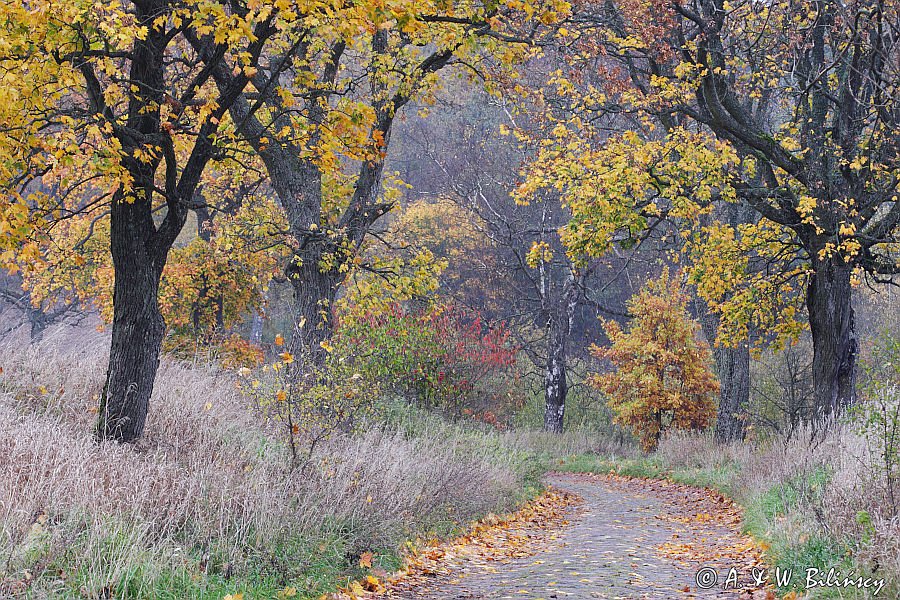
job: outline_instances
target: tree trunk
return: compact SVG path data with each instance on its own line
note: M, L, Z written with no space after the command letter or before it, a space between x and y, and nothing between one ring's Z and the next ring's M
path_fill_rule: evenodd
M576 285L574 274L570 272L560 287L560 296L554 299L545 297L545 301L550 307L547 323L547 360L544 379L545 399L544 431L559 433L563 431L565 404L568 390L567 375L567 348L577 306L579 290ZM547 278L546 273L542 267L541 278Z
M749 341L744 341L736 348L716 347L715 342L718 336L719 318L700 297L692 296L692 306L706 338L712 349L717 378L720 384L719 402L715 430L716 442L725 443L742 440L745 434L747 408L750 396L750 362Z
M548 358L544 377L545 403L544 431L556 433L562 433L564 420L565 402L568 389L566 367L566 349L565 338L559 333L559 328L551 323L550 330L550 338L548 342Z
M154 229L147 202L135 199L132 203L117 197L111 209L111 248L114 267L114 284L112 338L106 381L101 398L97 431L98 440L113 439L120 442L130 442L139 437L143 431L159 360L159 355L165 330L165 324L158 305L157 295L162 267L152 253L150 242Z
M49 317L40 308L28 308L26 313L30 324L30 340L32 344L40 342L43 338L44 333L49 325Z
M807 305L813 344L813 358L812 373L816 414L819 419L825 419L839 414L855 401L855 380L858 343L854 326L854 315L852 306L851 267L837 257L814 262L815 270L808 285L807 296Z
M259 312L254 312L252 317L251 326L250 337L253 342L257 344L261 343L264 324L263 315Z
M728 443L743 440L745 433L746 419L746 409L749 403L750 389L750 355L748 343L742 343L738 348L716 348L714 353L720 384L720 395L715 432L715 440L720 443Z
M311 369L321 368L325 364L327 353L323 343L331 337L334 327L332 312L334 303L343 278L331 271L323 272L318 259L312 250L295 257L288 272L294 295L295 330L291 342L291 351L300 361L299 368L305 366Z
M223 302L221 295L216 298L211 297L211 293L206 276L201 275L201 285L197 298L192 307L192 317L195 339L202 342L206 342L224 331ZM197 220L197 237L207 244L211 244L212 240L213 215L207 206L205 198L198 195L195 199L198 203L194 210ZM204 312L211 307L215 316L215 331L204 331Z
M124 161L135 184L127 198L121 190L114 195L110 208L110 247L114 270L113 318L111 346L106 380L100 401L96 435L99 440L132 441L142 435L157 370L165 325L159 309L157 293L167 253L184 224L186 212L179 203L171 138L161 138L167 169L165 187L168 194L166 215L158 229L153 219L152 196L160 159L148 162ZM162 30L151 30L145 38L135 42L130 72L131 85L141 89L129 99L127 125L139 135L157 135L160 130L159 104L165 91L163 60L168 40ZM166 9L164 2L136 4L138 23L147 21ZM133 142L128 137L123 147L123 156L131 156ZM189 170L185 168L182 174L182 184Z

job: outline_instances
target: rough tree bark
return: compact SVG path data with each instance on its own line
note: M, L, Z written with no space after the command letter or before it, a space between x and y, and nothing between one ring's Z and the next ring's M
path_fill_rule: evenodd
M151 215L149 201L126 201L119 195L111 207L111 247L115 276L113 303L114 309L110 355L106 381L101 398L97 434L100 439L113 439L125 442L134 440L143 432L156 373L159 365L159 354L165 330L165 324L156 298L165 257L154 256L153 242L155 230Z
M324 365L327 354L323 342L330 338L334 328L332 309L339 289L344 277L333 270L324 271L319 265L315 250L296 253L292 262L288 269L288 277L293 289L294 296L293 307L296 327L291 340L291 351L297 356L309 361L312 368Z
M745 434L747 406L750 398L750 360L749 343L745 341L734 347L716 347L714 343L718 335L719 319L701 299L694 297L693 303L704 334L711 346L717 375L720 385L719 401L715 431L716 442L727 443L742 440Z
M851 267L838 258L817 261L807 289L807 307L813 344L813 360L812 369L817 418L824 419L840 413L855 401L855 370L858 347L852 303Z
M746 417L750 394L750 356L749 345L745 342L736 348L715 348L713 353L719 375L720 387L720 397L715 432L715 440L723 444L743 440L746 428Z

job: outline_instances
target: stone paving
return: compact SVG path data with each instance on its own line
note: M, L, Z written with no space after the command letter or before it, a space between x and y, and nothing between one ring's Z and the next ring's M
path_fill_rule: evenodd
M613 480L559 474L551 477L548 483L581 496L583 503L572 509L568 524L557 531L547 532L539 551L532 556L497 563L466 557L450 562L446 571L435 574L428 584L417 583L413 588L395 590L387 595L392 598L434 600L470 599L527 599L575 598L642 599L736 597L735 591L723 592L721 583L712 590L699 590L695 580L697 570L705 565L667 556L658 549L665 546L692 547L732 543L739 539L736 532L714 524L698 527L693 523L697 515L690 505L690 497L679 498L637 485L627 485ZM683 526L690 520L692 527Z

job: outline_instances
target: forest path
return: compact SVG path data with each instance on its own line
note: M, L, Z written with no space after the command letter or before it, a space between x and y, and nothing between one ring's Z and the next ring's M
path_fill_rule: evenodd
M739 534L740 513L735 505L715 492L664 481L638 479L611 475L553 474L547 478L552 490L546 499L551 506L540 505L506 522L481 524L469 535L423 553L409 564L407 573L393 580L380 598L417 599L597 598L654 599L727 597L754 598L774 598L768 589L753 586L752 570L760 565L760 555L750 538ZM698 588L697 571L712 567L720 577L711 590ZM732 566L741 579L738 589L723 590Z

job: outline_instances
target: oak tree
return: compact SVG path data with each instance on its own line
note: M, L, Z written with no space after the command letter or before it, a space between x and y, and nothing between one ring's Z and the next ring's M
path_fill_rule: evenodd
M237 130L260 158L287 219L292 254L285 271L294 291L295 330L292 344L296 354L321 365L324 361L323 344L333 330L332 310L338 291L356 265L366 238L375 223L395 207L395 202L381 194L384 168L395 122L404 107L413 102L428 104L439 84L438 73L454 63L472 71L487 59L514 62L517 47L531 42L569 11L569 3L559 0L533 2L387 2L375 4L360 3L329 10L311 11L298 22L297 32L252 75L253 87L230 107ZM211 69L220 90L231 86L237 69L229 63ZM191 42L200 55L214 60L214 47L206 40L195 38Z

